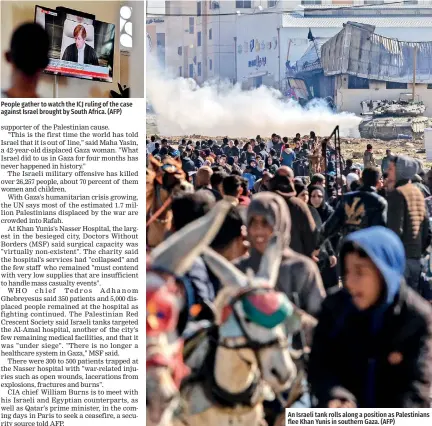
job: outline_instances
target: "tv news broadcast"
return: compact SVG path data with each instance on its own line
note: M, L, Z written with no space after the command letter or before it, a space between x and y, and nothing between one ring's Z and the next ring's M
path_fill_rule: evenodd
M115 30L115 25L89 18L77 11L74 14L39 6L35 6L35 21L45 28L50 38L49 64L45 70L46 73L106 82L113 82L113 74Z

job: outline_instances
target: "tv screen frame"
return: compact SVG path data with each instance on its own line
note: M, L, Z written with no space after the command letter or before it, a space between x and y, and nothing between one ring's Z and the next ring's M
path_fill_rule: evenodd
M53 15L62 20L61 26L64 28L64 24L68 16L73 16L93 21L93 27L96 22L98 25L103 24L108 26L112 26L112 37L108 41L113 45L109 51L107 65L111 68L108 72L108 77L99 77L95 76L87 77L82 75L48 69L50 68L51 61L57 61L62 59L60 58L54 58L50 54L50 63L43 72L48 75L61 76L95 82L102 82L112 84L114 81L114 68L115 52L116 30L116 24L100 21L98 21L94 15L72 9L65 8L60 6L54 9L39 5L35 5L35 9L34 22L38 22L37 20L38 10L47 11L49 15ZM100 59L100 55L96 55L98 60ZM107 68L101 65L97 65L102 68ZM61 52L62 46L60 46L60 54ZM87 66L93 66L87 64ZM91 70L88 71L90 74ZM50 44L52 39L51 37Z
M95 15L86 13L78 10L67 8L62 6L58 6L55 10L66 15L67 14L69 14L79 16L92 20L96 20L96 16Z

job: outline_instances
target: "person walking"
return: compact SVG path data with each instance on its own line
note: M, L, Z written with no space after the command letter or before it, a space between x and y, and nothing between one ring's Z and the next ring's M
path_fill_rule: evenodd
M376 166L373 152L373 148L371 144L368 144L367 147L366 151L364 153L363 158L364 168Z
M327 239L341 232L343 236L355 231L373 226L386 226L387 220L387 201L377 193L377 188L380 184L381 175L377 168L372 167L364 170L362 178L362 186L356 191L343 195L334 212L325 222L322 227L318 241L318 247Z
M343 288L328 296L323 303L311 350L309 366L309 380L312 392L318 402L317 407L340 408L429 408L432 379L432 306L404 283L405 255L403 244L395 233L384 227L372 227L349 234L341 249Z
M317 239L317 229L311 213L306 203L296 197L296 191L294 185L294 173L288 166L281 166L273 177L269 183L269 189L283 197L287 204L289 209L291 218L294 225L291 229L290 247L295 251L306 256L311 257L315 247Z
M383 174L387 172L390 162L393 156L391 149L386 149L386 156L382 158L381 169Z
M325 296L325 292L317 266L312 260L294 251L289 247L292 233L291 222L292 218L286 203L280 195L269 192L262 192L253 196L247 211L247 232L250 248L248 257L240 260L236 263L237 267L245 273L249 267L256 273L260 264L262 256L274 232L280 233L284 243L283 259L279 271L276 288L286 294L291 301L295 303L294 293L298 294L300 304L299 308L313 316L317 316L322 302Z
M321 247L318 257L318 265L324 285L326 290L330 288L338 285L338 279L339 279L336 266L337 264L337 258L330 240L326 240ZM318 230L321 228L323 223L331 216L334 210L325 200L323 187L319 186L310 185L308 189L309 193L309 205Z
M406 264L405 277L408 285L416 290L418 289L420 277L422 269L421 263L421 259L429 245L431 241L431 232L429 224L429 219L423 195L419 188L410 182L418 170L418 163L410 157L404 156L398 156L391 159L389 164L387 182L388 195L387 197L389 212L387 226L399 236L404 246L407 258Z

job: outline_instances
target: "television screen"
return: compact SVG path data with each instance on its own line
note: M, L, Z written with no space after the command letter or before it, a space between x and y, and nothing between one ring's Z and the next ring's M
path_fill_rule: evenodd
M35 21L45 28L50 38L50 61L45 71L47 73L107 82L112 82L113 78L115 25L103 22L76 14L66 13L61 10L54 10L36 5L35 14Z

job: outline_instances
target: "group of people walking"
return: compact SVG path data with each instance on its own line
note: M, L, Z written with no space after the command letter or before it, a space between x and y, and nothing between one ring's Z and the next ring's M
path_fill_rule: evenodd
M176 146L165 139L158 141L153 137L147 143L147 152L162 162L168 157L180 161L196 191L173 197L171 233L178 231L210 210L221 199L229 200L234 204L210 247L245 273L249 268L256 272L264 251L275 233L282 235L284 246L276 287L282 292L301 310L318 321L307 342L311 352L303 367L307 377L304 393L309 398L297 401L298 406L384 408L429 407L432 381L432 299L428 265L431 230L429 215L430 192L428 178L418 160L404 156L395 156L388 150L380 168L376 167L372 146L367 145L362 166L347 160L342 171L336 163L334 148L329 144L325 170L313 157L321 143L313 132L305 139L298 135L290 141L275 134L266 143L260 136L243 145L239 141L224 139L221 144L211 140L199 142L181 140ZM186 275L198 303L211 304L222 287L202 257L198 257ZM317 173L299 175L295 165L299 158L310 165L317 164ZM283 409L274 402L269 412Z

